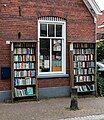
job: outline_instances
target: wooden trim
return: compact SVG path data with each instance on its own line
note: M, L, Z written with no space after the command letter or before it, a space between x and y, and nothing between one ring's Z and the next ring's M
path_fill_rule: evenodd
M69 69L70 77L70 86L71 88L74 87L74 74L73 61L73 51L74 50L70 51L70 43L69 45L69 53L70 65L69 64L70 68L69 66L70 70Z
M13 67L14 69L14 65L13 62L14 64L13 53L12 49L13 45L12 47L13 42L11 45L11 83L12 95L12 102L13 104L14 94L14 88L13 84L14 76L14 72L12 71L14 71Z
M30 43L31 42L38 42L35 40L23 40L21 41L9 41L12 43L16 43L20 42L21 43L26 42Z
M94 42L89 41L81 42L83 41L77 42L78 41L73 41L73 43L92 43L96 43L96 41ZM72 43L71 41L68 41L68 43Z
M93 17L98 15L102 15L101 11L99 7L95 1L96 0L83 0L83 1L88 9L92 15Z

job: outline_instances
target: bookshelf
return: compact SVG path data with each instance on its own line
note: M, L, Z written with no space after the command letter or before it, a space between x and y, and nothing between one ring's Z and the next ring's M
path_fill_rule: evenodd
M78 94L79 93L86 92L94 92L95 90L95 68L96 70L95 65L96 67L95 62L95 44L93 43L73 43L73 67L74 81L74 85L77 89Z
M37 92L38 92L37 86L36 71L36 43L34 42L12 42L11 45L11 63L12 73L11 71L12 75L12 102L15 99L26 98L33 97L37 98L38 96Z

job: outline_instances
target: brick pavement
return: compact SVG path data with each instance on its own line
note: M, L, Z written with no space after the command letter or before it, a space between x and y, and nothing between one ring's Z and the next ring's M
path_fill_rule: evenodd
M68 120L95 120L97 119L92 119L91 116L100 117L95 115L101 115L100 118L104 113L104 97L96 97L82 98L78 98L78 102L79 110L74 111L70 111L70 109L69 108L71 99L67 97L68 98L57 98L47 99L43 99L39 101L23 102L13 103L0 103L0 120L61 120L59 119ZM84 115L85 116L89 116L89 118L87 117L89 119L85 119ZM104 118L102 118L100 119L104 120ZM80 119L77 119L78 118Z

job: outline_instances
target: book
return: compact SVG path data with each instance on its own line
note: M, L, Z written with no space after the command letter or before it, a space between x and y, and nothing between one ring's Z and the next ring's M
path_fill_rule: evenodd
M18 55L15 55L14 57L14 61L17 62L18 60Z
M34 61L36 61L36 56L34 54L32 57L33 62Z
M31 49L29 48L27 48L28 54L31 54Z
M22 54L22 49L20 48L16 48L16 53L18 54Z
M29 56L30 55L26 55L26 61L30 61Z
M91 89L89 85L86 85L88 91L91 91Z
M91 91L95 91L95 85L93 83L91 86Z
M27 87L26 90L26 95L30 95L34 94L33 87Z
M22 54L27 54L26 48L23 48L22 50Z
M34 48L31 48L31 54L34 54L35 53Z
M26 83L26 85L31 85L31 78L30 77L26 77L25 79Z

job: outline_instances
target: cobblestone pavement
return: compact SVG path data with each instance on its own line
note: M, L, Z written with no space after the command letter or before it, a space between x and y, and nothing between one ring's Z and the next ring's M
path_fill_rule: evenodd
M0 120L104 120L104 97L96 97L78 98L78 102L79 110L74 111L70 111L69 106L70 108L70 103L71 99L67 97L68 98L57 98L47 99L43 99L39 101L22 102L10 103L0 103ZM88 117L83 117L86 116Z

